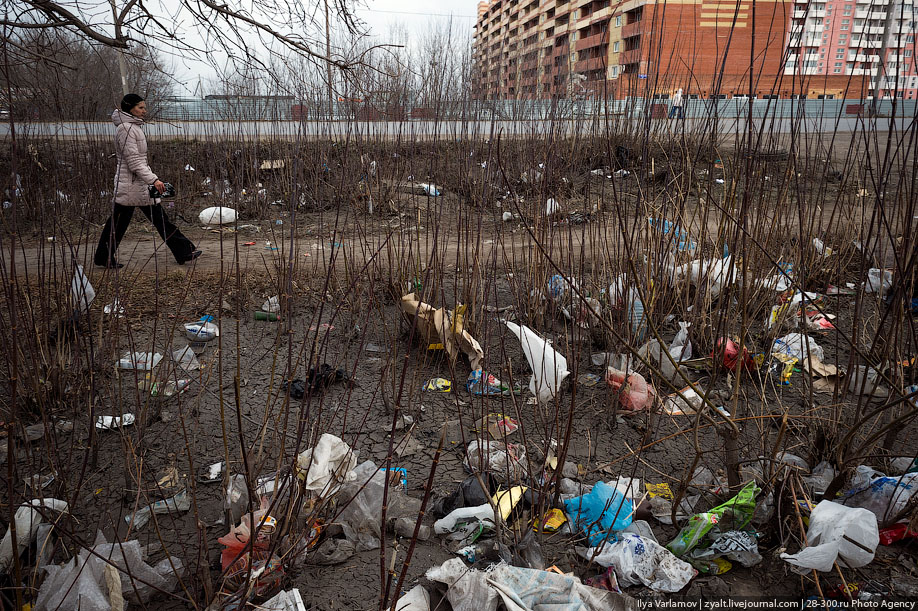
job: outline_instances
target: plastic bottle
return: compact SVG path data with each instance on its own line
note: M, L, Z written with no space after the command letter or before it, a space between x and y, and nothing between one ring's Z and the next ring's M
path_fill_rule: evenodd
M257 321L270 321L274 322L279 320L279 314L260 311L256 311L254 314L254 319Z

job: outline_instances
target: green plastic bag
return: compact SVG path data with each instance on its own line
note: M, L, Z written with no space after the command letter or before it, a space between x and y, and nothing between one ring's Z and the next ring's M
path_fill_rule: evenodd
M746 526L751 520L755 510L755 498L760 490L754 481L749 483L732 499L712 509L707 512L693 515L674 540L666 546L676 557L681 557L699 545L710 531L716 527L718 531L740 530Z

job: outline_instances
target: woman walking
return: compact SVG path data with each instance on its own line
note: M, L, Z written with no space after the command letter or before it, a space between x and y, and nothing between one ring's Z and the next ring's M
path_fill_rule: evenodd
M147 143L142 127L147 111L145 101L138 95L129 92L121 101L121 108L114 111L111 117L116 127L115 144L117 159L112 213L105 225L94 258L95 265L109 268L120 268L124 266L116 261L115 254L134 213L135 207L139 209L153 224L179 264L183 264L199 257L203 253L169 221L161 205L151 197L149 188L152 184L159 193L165 193L164 183L152 172L147 160Z

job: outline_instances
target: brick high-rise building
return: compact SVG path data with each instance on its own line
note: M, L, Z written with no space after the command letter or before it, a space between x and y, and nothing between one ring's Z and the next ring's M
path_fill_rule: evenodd
M880 34L886 42L886 74L899 76L898 88L908 98L915 66L903 44L914 46L914 14L911 0L819 0L635 0L492 0L479 3L474 45L474 58L478 72L478 93L482 98L529 99L598 95L613 97L667 95L679 87L692 97L794 96L843 95L862 97L873 90L888 90L890 83L864 61L862 48ZM844 26L854 26L855 15L848 24L833 19L831 36L822 21L830 10L864 13L864 3L873 6L899 5L898 17L887 11L870 13L883 20L882 33L865 19L857 27L865 30L862 37L846 39L847 44L836 44ZM843 47L845 60L835 59ZM845 64L836 72L838 60Z

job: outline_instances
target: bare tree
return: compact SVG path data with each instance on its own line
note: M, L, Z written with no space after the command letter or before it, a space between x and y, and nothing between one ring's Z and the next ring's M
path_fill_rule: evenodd
M27 30L66 31L84 40L115 49L131 50L138 45L154 46L180 57L193 57L215 61L222 53L235 60L259 64L263 48L270 53L291 52L315 62L330 62L340 68L349 68L349 60L342 56L328 57L325 52L324 13L320 13L323 3L264 0L239 1L185 0L176 3L165 0L89 0L85 2L41 0L11 0L0 22L4 42L12 53L34 57L37 53L17 42ZM330 8L348 31L357 31L359 24L352 11L353 0L332 0Z
M8 73L12 98L3 102L15 118L48 120L95 119L105 118L122 94L122 76L119 61L124 60L124 84L131 90L153 100L170 95L173 90L173 82L167 74L169 70L156 50L143 45L119 59L120 50L89 41L65 30L34 29L22 31L15 39L17 47L31 53L32 59L19 57L10 61ZM6 98L6 87L1 94Z

